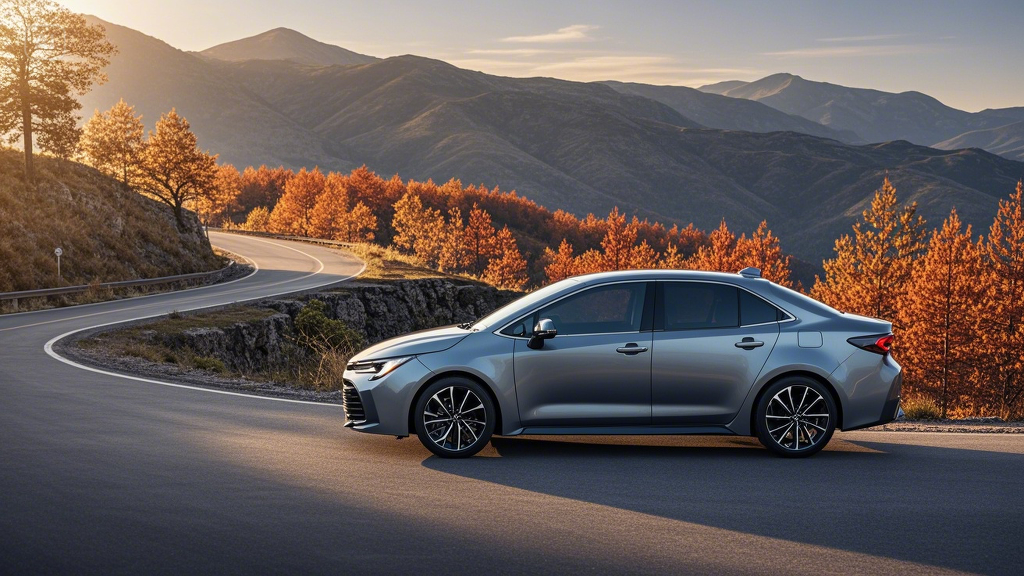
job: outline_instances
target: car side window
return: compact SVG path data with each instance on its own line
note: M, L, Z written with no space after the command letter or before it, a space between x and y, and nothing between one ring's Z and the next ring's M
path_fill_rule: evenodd
M716 328L727 328L739 326L738 288L729 285L703 282L664 282L660 284L662 296L660 306L663 324L662 328L667 331Z
M641 328L646 290L646 282L636 282L605 285L587 289L547 306L528 318L535 320L546 317L553 321L559 335L570 335L625 332L639 332Z
M778 308L759 297L752 294L744 290L740 290L740 309L741 325L745 326L779 321L783 319L784 315Z

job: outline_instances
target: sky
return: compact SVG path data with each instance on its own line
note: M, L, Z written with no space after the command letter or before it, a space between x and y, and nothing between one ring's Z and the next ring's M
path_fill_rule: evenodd
M650 1L523 0L512 2L353 0L57 0L66 7L144 32L183 50L199 50L282 26L291 28L316 39L377 57L411 54L441 59L461 67L506 76L547 76L581 81L614 80L695 87L725 80L753 80L785 71L812 80L894 92L915 90L934 96L947 105L970 111L1024 105L1024 0L840 1L765 0L761 1Z

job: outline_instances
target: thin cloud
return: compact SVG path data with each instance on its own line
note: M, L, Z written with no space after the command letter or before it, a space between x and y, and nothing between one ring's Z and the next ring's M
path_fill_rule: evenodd
M890 40L907 37L907 34L881 34L877 35L852 36L844 37L821 38L817 39L818 42L835 43L850 43L875 41Z
M533 56L543 54L552 53L553 51L545 49L525 48L519 48L515 49L476 49L468 50L467 53L472 54L502 56Z
M502 41L506 42L523 43L549 43L570 42L592 40L588 33L599 28L598 26L581 24L564 27L559 29L555 32L535 35L506 37Z
M821 58L844 57L868 57L891 56L937 52L938 48L931 45L909 44L907 45L877 45L832 47L822 48L814 47L761 53L765 56L784 58Z

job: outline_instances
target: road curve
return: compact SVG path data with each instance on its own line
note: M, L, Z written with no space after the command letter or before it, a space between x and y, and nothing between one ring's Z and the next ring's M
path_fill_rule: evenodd
M776 459L747 438L497 438L479 457L466 461L437 460L415 441L363 435L344 429L338 407L282 402L157 385L77 369L47 355L43 347L56 336L89 326L301 289L340 280L358 270L358 264L326 248L218 234L214 243L254 259L261 267L255 275L230 284L146 298L0 317L0 573L422 574L625 573L876 573L929 574L951 572L1018 573L1023 559L1018 536L1024 532L1024 508L1018 486L1024 474L1024 435L899 434L867 432L838 434L826 451L808 460Z

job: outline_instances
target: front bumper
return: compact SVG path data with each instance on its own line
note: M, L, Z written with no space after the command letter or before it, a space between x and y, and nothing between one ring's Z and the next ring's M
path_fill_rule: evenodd
M410 434L408 421L415 393L432 374L417 358L413 358L382 378L375 380L369 379L374 375L346 370L343 375L343 405L346 419L345 426L361 432L400 436L406 436Z

